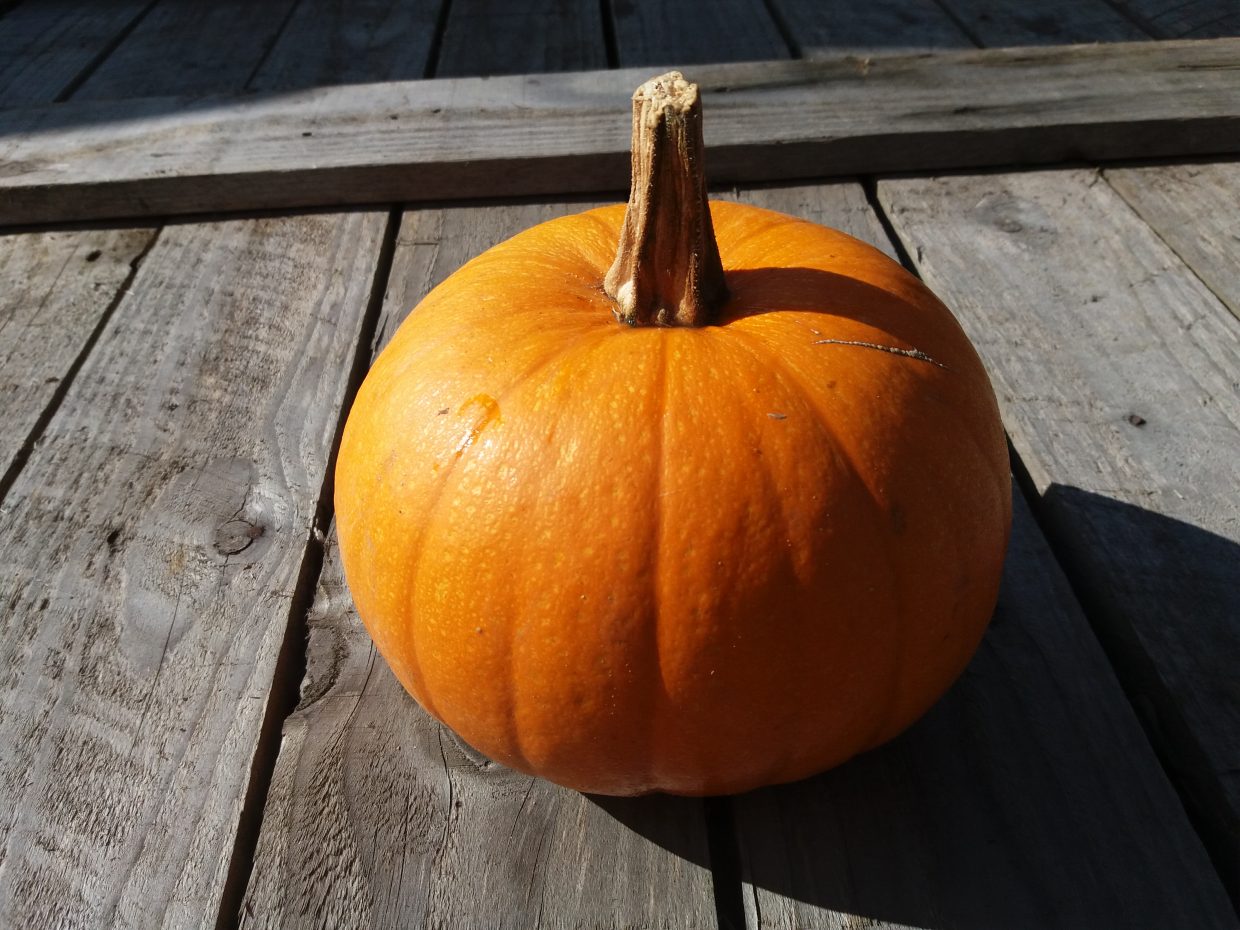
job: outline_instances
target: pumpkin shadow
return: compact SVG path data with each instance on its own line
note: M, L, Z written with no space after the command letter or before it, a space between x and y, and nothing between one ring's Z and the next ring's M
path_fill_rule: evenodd
M724 323L777 311L798 311L838 317L884 328L918 322L906 301L875 285L843 273L799 266L773 267L727 270L726 279L730 293L724 312ZM910 282L920 286L920 282L910 276ZM898 267L894 260L884 256Z
M613 817L664 848L713 870L722 926L762 923L834 927L829 911L914 927L979 929L1101 926L1204 926L1234 918L1221 885L1065 576L1019 494L1000 601L981 648L960 680L928 714L896 740L812 779L705 802L709 853L670 830L665 805L701 805L691 798L591 799ZM1219 669L1240 654L1240 585L1236 584L1240 545L1194 526L1075 488L1052 487L1039 505L1061 559L1074 564L1074 573L1095 571L1100 559L1136 568L1139 577L1119 592L1109 583L1086 602L1092 619L1133 610L1158 611L1200 650L1219 650ZM1126 687L1144 691L1149 684L1121 651L1113 653ZM1225 872L1216 830L1206 838ZM1152 707L1166 707L1166 698L1151 693Z
M807 341L826 351L849 352L883 350L900 357L900 362L918 365L932 364L951 371L964 363L960 353L967 342L957 322L921 282L909 274L905 282L911 290L902 295L845 274L820 269L797 266L730 270L725 275L731 295L722 310L719 325L724 326L770 314L789 314L780 324L779 340L794 339L799 327ZM759 331L759 325L746 327L751 333Z

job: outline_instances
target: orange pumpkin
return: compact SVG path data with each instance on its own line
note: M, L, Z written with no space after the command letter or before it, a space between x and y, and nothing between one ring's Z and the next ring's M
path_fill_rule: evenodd
M335 498L341 552L355 603L380 652L419 704L483 753L511 767L589 792L715 794L803 778L892 738L926 711L967 665L994 608L1010 521L1010 483L1004 436L987 374L955 319L925 286L880 252L837 231L754 207L705 200L697 90L672 72L635 94L634 186L631 202L541 224L476 257L426 297L375 363L351 410L340 451Z

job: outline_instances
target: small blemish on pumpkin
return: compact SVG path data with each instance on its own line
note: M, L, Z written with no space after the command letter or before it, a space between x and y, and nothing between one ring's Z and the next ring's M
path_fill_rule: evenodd
M488 394L482 393L471 398L462 405L460 412L463 414L472 407L478 408L474 421L453 452L458 459L464 451L475 442L483 430L489 425L501 423L499 403Z
M483 635L484 631L483 627L480 626L475 628L475 633L479 635Z
M787 419L787 415L782 413L774 412L768 412L767 415L768 418L776 420L782 420Z
M446 407L441 409L436 414L441 416L450 413L450 407Z

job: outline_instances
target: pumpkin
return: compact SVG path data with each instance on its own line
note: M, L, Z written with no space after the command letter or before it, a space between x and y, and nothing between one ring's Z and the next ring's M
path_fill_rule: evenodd
M335 492L340 553L358 611L382 656L418 703L480 752L506 765L582 791L621 795L660 791L690 795L728 793L806 777L889 740L922 715L961 673L978 645L996 601L1011 512L1008 456L994 395L978 357L952 315L920 281L875 249L834 230L762 209L706 199L698 90L674 72L643 85L634 96L633 186L630 202L540 224L473 259L431 292L401 326L360 387L342 436Z

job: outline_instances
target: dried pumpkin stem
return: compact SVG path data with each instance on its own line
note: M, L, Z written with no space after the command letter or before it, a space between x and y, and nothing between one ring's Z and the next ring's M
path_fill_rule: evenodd
M633 95L632 184L616 260L604 279L605 292L615 301L617 318L631 325L703 326L712 323L728 294L707 200L700 96L697 87L673 71L644 83Z

